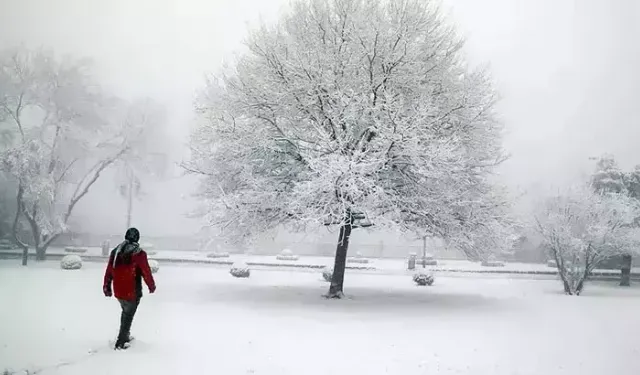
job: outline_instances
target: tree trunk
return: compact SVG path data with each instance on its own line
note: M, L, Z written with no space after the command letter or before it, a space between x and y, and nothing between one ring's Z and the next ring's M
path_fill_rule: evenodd
M565 294L570 295L572 295L573 294L570 286L567 280L566 279L562 279L563 283Z
M329 291L325 297L330 298L343 298L343 287L347 254L353 222L353 218L350 210L348 210L346 216L346 222L341 226L339 236L335 257L334 265L331 283Z
M133 178L133 172L130 172L129 176L128 187L128 193L127 220L126 229L130 229L132 220L133 196L133 187L134 183Z
M29 249L28 246L22 246L22 266L27 266L28 264L28 253Z
M46 261L46 251L48 246L40 246L36 247L36 261Z
M626 254L622 256L620 286L630 286L631 284L631 275L632 261L632 257L630 254Z

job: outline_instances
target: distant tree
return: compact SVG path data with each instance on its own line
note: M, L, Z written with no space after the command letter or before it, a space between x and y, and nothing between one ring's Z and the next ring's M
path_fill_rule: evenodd
M609 154L606 154L597 159L595 169L591 181L593 189L597 192L602 194L609 193L615 193L626 194L630 197L640 202L640 166L636 166L634 170L630 172L622 172L613 156ZM621 273L620 286L630 286L631 282L631 271L633 258L632 253L620 254L621 264ZM640 226L640 216L635 221L635 226Z
M605 154L596 160L595 170L591 178L592 185L596 192L603 193L626 193L625 175L619 167L613 156L609 154Z
M584 285L591 273L600 262L611 257L637 251L639 243L638 230L632 223L640 214L640 203L623 193L597 193L589 186L580 185L548 199L540 205L540 209L536 217L537 227L545 245L549 248L557 264L559 274L564 286L565 294L578 295L583 291Z
M2 129L13 129L13 138L9 144L0 154L0 168L16 182L15 196L17 207L12 227L13 239L23 248L23 265L27 264L28 242L22 238L19 228L22 220L28 224L38 260L44 260L47 248L61 234L66 231L69 218L78 202L86 195L105 169L131 151L131 145L140 133L138 124L128 122L122 113L125 106L122 102L106 95L92 79L88 63L84 60L60 59L48 51L16 48L0 51L0 116L3 120Z
M140 198L144 193L142 180L145 178L162 179L168 167L168 136L166 132L167 118L166 112L160 104L148 99L140 99L130 104L125 119L141 128L141 132L134 142L132 142L130 151L116 162L117 178L118 189L121 196L127 200L126 228L132 227L133 207L134 201Z
M244 239L289 223L294 229L325 223L340 226L333 277L327 297L341 298L349 239L352 229L373 222L378 227L391 226L465 245L465 252L496 251L486 240L503 221L504 202L496 199L488 175L504 158L501 147L501 126L494 114L495 93L486 72L465 66L460 51L463 43L451 25L445 21L436 1L389 1L339 0L331 1L294 1L275 27L263 26L252 32L246 42L247 51L222 75L208 81L196 107L208 122L195 130L191 142L191 160L184 167L203 176L202 194L210 224L221 229L223 235Z

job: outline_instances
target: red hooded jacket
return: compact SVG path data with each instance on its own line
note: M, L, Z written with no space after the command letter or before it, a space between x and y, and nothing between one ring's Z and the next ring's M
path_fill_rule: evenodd
M136 243L126 241L119 245L111 252L104 276L103 291L106 296L115 295L116 299L127 300L135 300L142 297L142 279L146 283L149 289L150 293L154 293L156 288L154 279L151 272L146 252ZM113 292L110 288L113 282Z

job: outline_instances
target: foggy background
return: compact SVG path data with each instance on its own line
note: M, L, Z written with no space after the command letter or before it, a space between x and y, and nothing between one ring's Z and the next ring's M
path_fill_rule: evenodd
M607 152L614 154L624 169L640 162L640 133L637 89L640 85L640 26L632 21L640 19L640 2L628 0L446 0L445 4L468 39L467 52L472 63L489 63L503 100L498 107L507 126L505 148L513 157L501 167L501 178L517 193L527 193L529 198L541 189L570 182L590 172L593 164L587 158ZM285 0L109 0L0 0L0 49L22 43L29 47L47 47L58 53L93 58L97 78L116 95L124 97L150 96L165 106L169 115L169 141L165 146L173 165L163 182L143 184L146 195L134 205L134 224L146 235L162 236L189 235L200 230L199 221L183 216L197 204L190 196L195 188L195 178L183 177L178 164L185 155L185 145L193 119L192 100L206 72L215 72L224 58L237 48L245 33L246 23L274 19ZM125 227L126 201L118 193L115 177L101 179L74 212L73 222L81 223L83 230L99 234L120 233Z

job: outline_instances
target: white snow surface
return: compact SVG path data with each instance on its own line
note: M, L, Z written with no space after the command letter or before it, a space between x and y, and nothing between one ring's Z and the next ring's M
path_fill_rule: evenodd
M432 288L419 288L407 276L364 274L346 271L345 284L346 300L327 300L321 297L328 287L319 273L259 269L249 280L229 277L227 270L191 265L167 265L157 277L158 292L144 297L133 325L134 345L126 352L115 352L106 348L117 332L120 310L116 301L101 295L103 265L89 263L76 272L62 272L54 261L22 268L13 261L0 261L0 369L40 370L39 375L136 374L144 375L205 374L246 374L281 375L374 374L567 375L640 375L640 288L621 289L612 284L588 284L583 297L562 296L560 282L549 280L517 280L502 278L439 278ZM99 353L87 354L91 349L99 349Z

